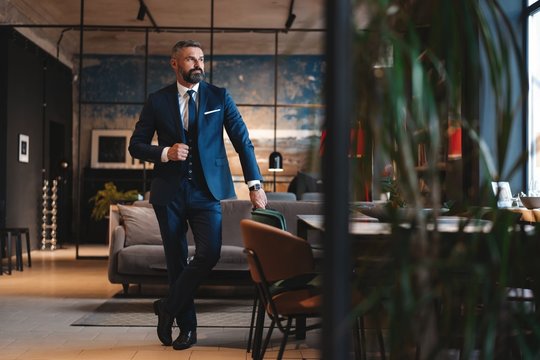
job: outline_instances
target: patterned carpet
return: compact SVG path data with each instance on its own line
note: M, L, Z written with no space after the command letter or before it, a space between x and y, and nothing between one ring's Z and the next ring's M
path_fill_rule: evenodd
M82 317L73 323L72 326L100 326L139 327L155 327L157 324L157 317L154 313L152 304L155 299L148 299L112 298L101 305L92 312ZM252 305L253 299L197 299L196 304L198 324L199 327L249 327L251 318Z

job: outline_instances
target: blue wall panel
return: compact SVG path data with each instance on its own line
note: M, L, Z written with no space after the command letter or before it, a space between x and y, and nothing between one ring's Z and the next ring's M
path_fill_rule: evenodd
M274 109L275 98L274 85L275 64L273 56L229 55L214 56L212 64L206 62L207 80L211 79L209 71L213 72L212 81L215 85L227 88L236 102L250 131L264 176L273 176L267 170L268 155L274 150L274 118L277 118L276 148L283 154L285 171L278 175L288 180L299 171L317 172L319 165L318 152L320 129L324 120L323 85L325 68L323 56L278 56L277 105ZM90 135L92 129L133 129L145 99L145 67L144 56L85 55L82 90L83 112L81 121L83 133ZM167 56L148 57L147 94L175 82L175 78ZM233 148L228 143L228 148L233 174L241 176L241 169ZM89 163L90 142L82 141L83 152L89 152L85 163Z

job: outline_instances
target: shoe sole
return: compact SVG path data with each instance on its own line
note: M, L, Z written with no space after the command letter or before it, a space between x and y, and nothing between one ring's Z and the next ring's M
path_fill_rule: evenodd
M196 345L197 342L196 341L194 342L188 346L176 347L173 343L173 349L176 350L184 350L190 348L195 345Z

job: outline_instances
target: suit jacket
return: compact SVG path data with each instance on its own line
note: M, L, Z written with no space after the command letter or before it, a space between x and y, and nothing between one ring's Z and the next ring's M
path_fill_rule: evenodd
M217 201L236 196L223 139L223 128L226 131L236 151L239 155L245 181L262 179L256 160L253 145L249 138L248 130L234 102L226 89L217 87L205 82L200 82L198 95L199 99L197 122L197 142L204 178L212 195ZM174 198L180 185L185 165L183 161L161 162L161 155L164 148L180 142L186 143L185 134L182 125L179 107L177 84L175 83L149 95L130 140L129 151L133 157L146 161L155 163L150 195L150 202L159 205L166 205ZM157 131L158 145L150 144L155 133Z

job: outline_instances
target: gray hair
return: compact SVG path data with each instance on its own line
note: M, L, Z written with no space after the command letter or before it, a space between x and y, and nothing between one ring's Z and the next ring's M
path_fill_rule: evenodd
M178 50L188 47L196 47L201 49L202 51L202 47L201 45L198 41L192 40L182 40L178 42L172 47L171 55L174 56Z

